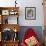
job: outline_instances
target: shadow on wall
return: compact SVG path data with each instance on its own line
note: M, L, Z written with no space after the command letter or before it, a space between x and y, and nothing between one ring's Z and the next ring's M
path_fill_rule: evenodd
M19 33L19 40L21 41L24 35L24 34L28 28L31 28L35 31L40 42L43 43L43 35L42 31L43 33L42 26L21 26Z

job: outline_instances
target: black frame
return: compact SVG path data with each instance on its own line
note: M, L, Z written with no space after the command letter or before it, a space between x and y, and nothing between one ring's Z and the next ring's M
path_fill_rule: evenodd
M25 7L25 18L26 20L36 20L36 7ZM35 15L34 19L33 18L31 19L27 18L30 17L26 15L26 12L27 8L32 8L30 9L34 8L35 10ZM32 13L32 15L33 15L33 14Z

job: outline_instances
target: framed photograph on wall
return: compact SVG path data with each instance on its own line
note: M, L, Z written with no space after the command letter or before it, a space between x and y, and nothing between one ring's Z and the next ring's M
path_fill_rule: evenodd
M36 20L36 8L34 7L25 7L25 19L28 20Z

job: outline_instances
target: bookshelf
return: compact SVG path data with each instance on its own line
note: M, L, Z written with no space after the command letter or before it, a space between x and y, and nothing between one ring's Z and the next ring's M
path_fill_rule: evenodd
M0 33L1 31L0 36L1 34L0 38L1 36L0 40L0 44L1 42L0 46L18 46L18 45L19 40L17 39L16 41L16 38L14 38L16 33L16 37L18 34L17 34L20 28L19 24L18 24L19 12L19 7L0 7ZM8 41L3 39L2 35L6 36L4 34L5 31L7 36L6 37L8 36L7 32L9 31L11 33L11 32L15 35L14 36L13 38L12 33L11 35L12 37L10 37L14 39L12 39L8 40ZM8 37L7 39L9 39ZM10 17L11 17L11 18L10 19Z

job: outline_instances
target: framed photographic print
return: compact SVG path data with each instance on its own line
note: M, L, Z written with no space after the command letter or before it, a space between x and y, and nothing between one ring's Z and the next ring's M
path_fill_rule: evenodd
M35 20L36 18L36 8L34 7L26 7L25 10L25 19L28 20Z
M2 10L2 15L9 15L9 10Z

